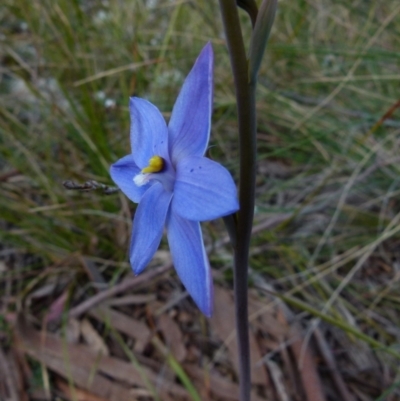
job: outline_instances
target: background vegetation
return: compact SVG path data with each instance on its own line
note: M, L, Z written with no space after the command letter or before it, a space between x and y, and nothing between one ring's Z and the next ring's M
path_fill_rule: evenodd
M251 284L262 298L265 293L283 299L301 321L307 336L320 323L339 335L333 343L344 354L372 356L386 380L361 391L366 399L377 399L388 389L393 398L399 385L400 297L400 205L399 152L400 130L400 5L395 1L281 0L259 79L257 108L259 158L254 239L251 252ZM129 152L129 128L128 97L133 94L153 101L168 118L177 93L197 54L207 41L212 41L215 53L215 100L210 154L237 176L237 126L232 78L216 1L88 0L4 0L0 9L0 275L0 304L3 317L22 310L40 320L47 310L44 303L24 304L31 293L46 284L56 282L51 299L68 290L68 307L96 292L87 272L88 263L110 284L131 273L126 259L134 206L122 194L104 195L102 191L80 192L66 190L61 183L66 179L81 183L90 180L112 185L108 170L110 164ZM221 223L203 224L217 283L230 287L232 258ZM244 33L249 38L250 26L246 13L241 13ZM168 255L161 249L154 264L166 263ZM359 379L363 362L353 362Z

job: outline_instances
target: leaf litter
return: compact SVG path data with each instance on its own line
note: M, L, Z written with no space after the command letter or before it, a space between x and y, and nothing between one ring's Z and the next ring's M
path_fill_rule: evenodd
M10 333L2 332L2 350L0 354L0 367L6 373L0 376L0 394L6 401L46 399L46 393L31 386L39 365L47 372L50 396L69 400L90 401L145 400L192 400L189 391L180 380L176 371L168 362L168 354L175 359L197 390L203 400L238 400L238 358L236 345L232 290L216 285L214 316L209 320L202 317L188 297L158 315L159 305L157 291L164 297L173 297L177 280L164 273L169 270L159 269L161 273L146 284L142 279L138 292L133 295L129 287L123 286L121 291L113 291L75 317L68 314L66 302L73 302L74 297L67 297L65 287L54 291L45 290L49 284L44 281L41 296L31 297L28 307L4 319ZM267 400L288 401L292 400L325 401L333 398L348 401L368 399L368 391L380 384L376 381L366 382L368 375L361 381L348 380L349 370L360 370L359 361L350 355L352 349L356 355L361 343L351 344L345 336L339 336L336 329L322 324L307 341L306 320L301 314L297 315L281 301L251 289L249 302L250 314L250 345L252 360L252 399L256 401ZM363 362L368 364L371 374L378 369L377 361L371 356ZM32 315L36 302L45 312L41 317ZM12 338L7 345L4 338Z

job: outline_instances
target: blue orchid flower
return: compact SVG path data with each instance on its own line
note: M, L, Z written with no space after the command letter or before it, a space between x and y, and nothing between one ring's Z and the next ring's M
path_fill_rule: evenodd
M130 262L135 274L140 274L151 259L159 246L165 226L174 266L184 286L205 316L211 316L213 304L213 292L211 272L203 241L200 222L213 219L233 213L238 210L238 204L235 184L229 172L219 164L205 157L210 135L213 94L213 51L210 42L203 49L186 79L174 106L168 126L159 110L147 100L135 97L130 98L131 131L130 136L132 153L124 157L111 166L110 173L112 178L129 199L139 204L135 212L130 248Z

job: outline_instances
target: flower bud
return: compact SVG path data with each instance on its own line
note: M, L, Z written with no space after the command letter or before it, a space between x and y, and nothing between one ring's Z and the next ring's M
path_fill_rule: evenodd
M275 17L277 6L277 0L263 0L263 1L259 10L257 18L251 39L249 53L249 82L255 82L260 67L264 52Z

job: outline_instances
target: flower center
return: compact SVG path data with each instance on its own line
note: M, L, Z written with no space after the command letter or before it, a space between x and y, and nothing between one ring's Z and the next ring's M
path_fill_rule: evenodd
M164 167L164 159L157 155L152 157L151 157L148 163L148 166L142 169L141 172L142 173L153 173L160 172Z
M143 186L149 183L150 180L156 180L163 184L164 188L168 191L172 192L173 190L175 179L175 173L171 167L166 164L164 159L157 155L152 157L151 157L146 167L142 169L140 173L136 175L133 179L134 183L138 186Z

